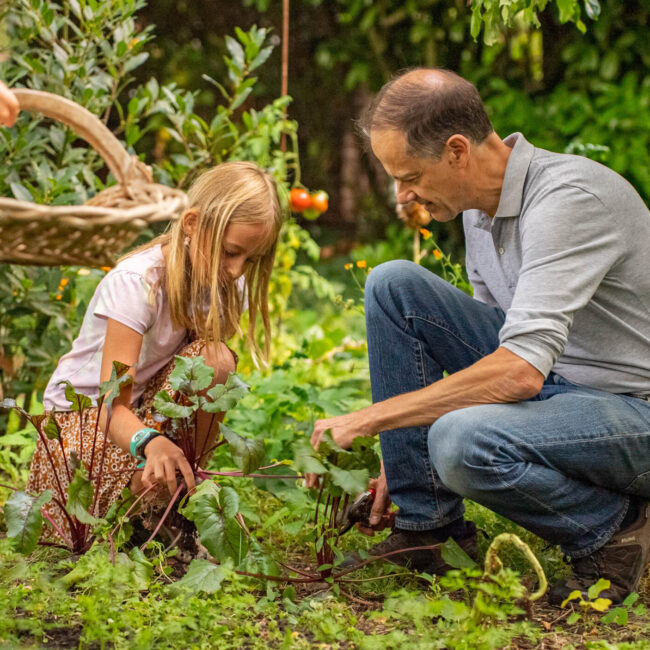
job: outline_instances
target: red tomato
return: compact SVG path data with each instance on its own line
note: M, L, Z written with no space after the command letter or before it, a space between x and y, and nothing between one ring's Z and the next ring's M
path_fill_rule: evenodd
M325 212L328 208L328 196L326 192L321 190L316 192L311 195L311 204L313 209L320 213Z
M299 188L293 188L290 193L290 200L292 211L301 212L306 209L310 208L312 204L312 200L309 194L305 189Z

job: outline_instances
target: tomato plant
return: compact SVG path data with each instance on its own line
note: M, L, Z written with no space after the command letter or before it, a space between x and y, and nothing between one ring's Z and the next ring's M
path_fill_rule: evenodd
M325 212L328 208L328 195L325 191L321 190L316 192L311 195L311 207L315 210L320 213Z
M310 194L307 190L300 188L293 188L290 193L290 201L292 210L296 212L301 212L311 207L312 201Z

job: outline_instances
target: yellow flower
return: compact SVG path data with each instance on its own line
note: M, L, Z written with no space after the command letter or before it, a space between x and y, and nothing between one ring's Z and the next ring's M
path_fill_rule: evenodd
M57 300L61 300L62 298L62 293L61 295L60 293L56 295L55 299Z
M87 268L82 268L78 270L77 274L81 276L89 275L90 274L90 270Z
M433 256L434 256L436 260L440 260L443 256L443 255L439 250L435 249L433 251Z
M69 279L67 278L62 278L60 282L60 287L64 287L69 283Z
M364 260L360 260L356 262L356 266L359 268L366 268L367 264L368 263Z
M425 240L429 239L432 235L431 231L425 228L420 228L419 231L422 236Z
M108 266L104 266L100 267L100 269L105 272L109 272L110 271L112 267Z
M353 265L352 263L347 263L344 265L344 269L347 270L348 270L352 269Z

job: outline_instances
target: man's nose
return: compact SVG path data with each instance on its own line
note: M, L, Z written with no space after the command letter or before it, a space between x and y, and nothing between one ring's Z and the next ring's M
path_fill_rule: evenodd
M418 198L416 194L410 189L404 186L401 182L397 182L396 189L396 198L398 203L405 204Z

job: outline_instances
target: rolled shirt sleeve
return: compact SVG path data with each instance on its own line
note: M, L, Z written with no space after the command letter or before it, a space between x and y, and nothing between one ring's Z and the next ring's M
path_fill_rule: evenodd
M546 377L564 351L576 312L587 305L606 276L626 252L620 229L613 226L611 213L596 196L581 188L569 185L555 185L552 190L529 198L532 204L520 221L522 263L512 302L499 336L501 345L530 363Z

